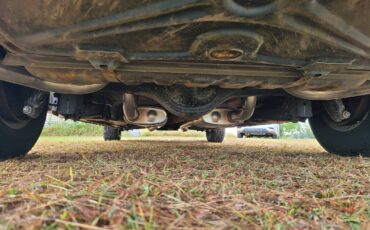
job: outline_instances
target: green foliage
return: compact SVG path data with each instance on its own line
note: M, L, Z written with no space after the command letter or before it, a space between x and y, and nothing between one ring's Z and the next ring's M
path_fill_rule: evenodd
M98 126L96 125L79 122L72 122L66 121L68 122L59 122L49 127L43 129L42 136L101 136L103 132L102 127L103 126Z
M85 123L81 122L65 121L59 121L48 127L45 127L42 133L42 136L74 136L103 136L103 126ZM155 136L162 137L205 137L203 132L190 131L186 132L172 131L154 131L152 132L148 130L144 129L140 131L140 136L143 137ZM129 132L122 132L122 138L128 137L132 137Z
M351 229L356 230L360 229L360 226L361 222L359 218L359 217L354 216L344 215L342 218L345 223L349 225Z
M142 137L150 137L154 136L163 137L204 137L205 134L203 132L191 131L184 132L180 131L151 131L144 129L145 130L140 130L140 133Z
M285 123L280 125L280 136L283 138L302 139L312 139L315 137L314 136L308 124L304 123L294 123L288 122L290 123Z
M285 123L280 125L280 129L281 135L292 133L298 130L299 129L299 125L298 123L294 123L288 122L290 123Z

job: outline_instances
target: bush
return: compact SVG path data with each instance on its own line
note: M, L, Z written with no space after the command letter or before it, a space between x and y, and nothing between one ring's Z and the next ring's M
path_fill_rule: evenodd
M42 133L42 136L103 136L103 126L85 123L81 122L65 121L61 120L54 123L45 127ZM205 137L203 132L190 131L186 132L178 131L155 131L151 132L147 129L143 129L139 131L141 137L157 136L168 137ZM122 132L122 137L129 137L131 136L129 132Z
M62 121L64 122L60 122L56 123L49 127L45 128L44 129L42 133L43 136L102 136L103 132L102 126L79 122L66 121L66 122Z
M315 138L313 134L311 129L307 123L304 123L300 122L298 123L289 123L281 124L280 127L280 136L283 138L302 139L311 139Z
M144 129L145 130L140 130L141 136L144 137L156 136L163 137L204 137L205 135L205 133L204 132L192 131L182 132L184 131L154 131L152 132L148 130Z

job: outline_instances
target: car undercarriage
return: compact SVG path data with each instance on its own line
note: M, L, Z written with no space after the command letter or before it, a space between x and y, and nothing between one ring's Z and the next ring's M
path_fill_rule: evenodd
M55 1L33 0L3 0L0 13L0 135L14 132L14 137L0 143L0 155L24 155L32 146L40 130L36 129L22 149L8 147L9 142L19 142L20 131L36 121L40 124L47 109L56 115L69 119L108 126L124 130L147 128L151 130L192 130L207 131L208 141L221 142L215 133L228 127L310 120L314 132L318 140L327 151L343 155L370 154L370 141L367 137L369 125L370 63L370 2L365 0L299 0L295 1L285 0L145 0L110 0L100 1L78 0ZM333 138L337 140L358 139L351 145L337 144Z

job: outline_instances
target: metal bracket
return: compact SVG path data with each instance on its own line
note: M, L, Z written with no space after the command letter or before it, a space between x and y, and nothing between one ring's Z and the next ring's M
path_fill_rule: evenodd
M75 56L77 60L86 60L90 62L95 69L104 70L113 71L118 67L119 63L128 63L128 60L123 56L121 52L115 51L109 51L89 50L85 50L77 49Z
M49 106L51 107L51 111L56 112L58 108L59 101L58 97L56 97L55 93L51 92L53 93L50 93L49 100Z
M298 69L300 71L302 71L303 75L307 77L319 77L326 76L333 72L340 72L349 68L355 60L331 60L333 59L327 60L323 59L319 59L314 61L307 65Z

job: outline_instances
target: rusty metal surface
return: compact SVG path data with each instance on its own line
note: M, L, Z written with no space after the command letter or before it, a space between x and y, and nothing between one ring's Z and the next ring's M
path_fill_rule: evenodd
M264 89L282 88L299 97L328 99L370 93L369 83L370 73L370 2L366 0L274 0L129 0L67 0L63 1L51 0L2 0L0 12L0 44L7 52L0 64L4 66L23 67L37 79L61 84L82 85L102 85L111 82L121 82L127 84L155 83L161 85L183 84L192 87L204 87L215 85L225 88L254 87Z

